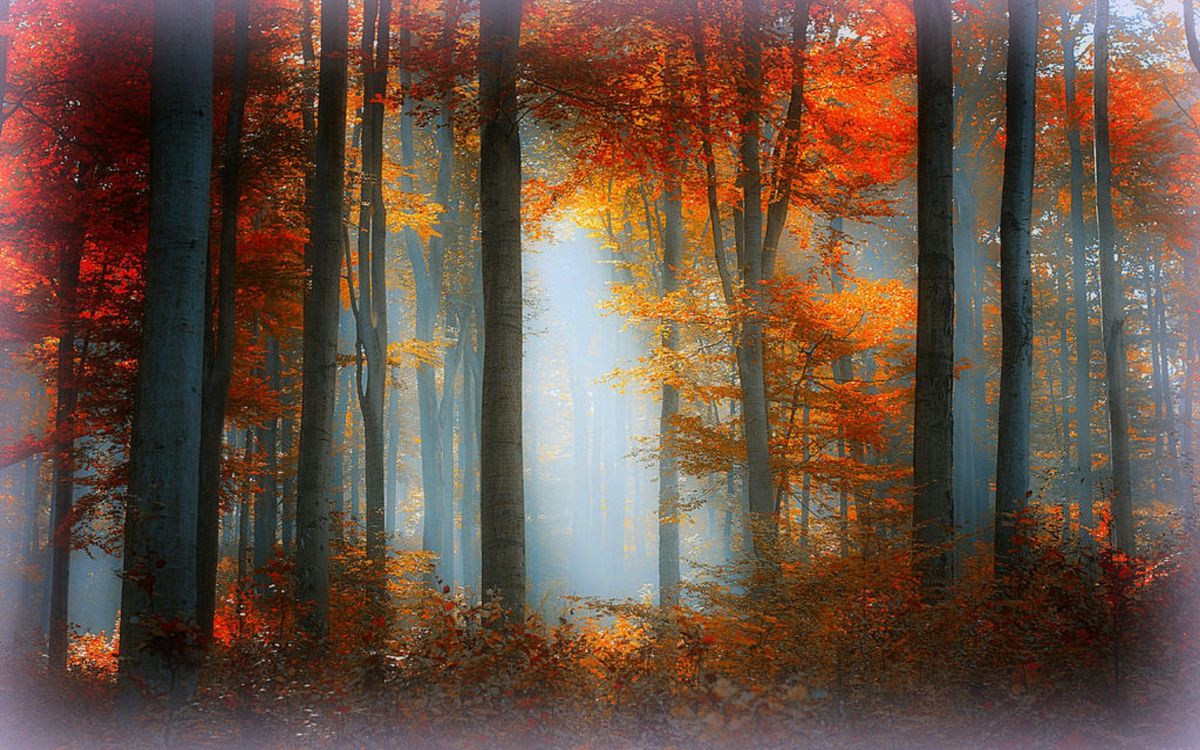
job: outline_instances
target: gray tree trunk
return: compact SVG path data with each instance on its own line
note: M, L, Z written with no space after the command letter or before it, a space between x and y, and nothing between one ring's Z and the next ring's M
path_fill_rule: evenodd
M387 488L385 466L386 445L384 411L386 402L387 364L386 210L382 188L384 101L386 96L390 43L391 0L365 0L360 54L363 80L361 153L362 160L358 237L358 304L354 309L356 320L356 386L364 433L365 519L366 557L375 564L382 564L387 548L385 516ZM366 362L365 384L363 368L364 355Z
M1084 168L1076 88L1076 71L1075 30L1065 3L1061 14L1067 134L1070 157L1070 234L1072 250L1071 279L1073 302L1075 354L1074 383L1074 406L1077 438L1075 475L1081 539L1086 540L1094 523L1092 506L1091 377L1091 344L1090 329L1091 307L1088 297L1087 258L1088 238L1084 223L1083 202Z
M742 37L743 73L740 95L743 101L740 114L741 138L739 149L742 194L741 217L741 241L737 248L741 280L753 311L742 323L737 349L738 374L743 404L743 426L747 457L746 485L748 493L755 554L763 558L771 547L774 527L774 487L770 459L769 408L765 387L763 329L764 302L760 287L764 280L761 152L762 64L761 39L762 9L760 0L744 0Z
M954 265L952 196L953 192L953 75L950 4L948 0L915 0L918 95L918 271L916 357L913 456L913 528L916 571L926 598L938 596L951 575L950 556L945 546L954 525L952 396L954 372Z
M197 532L197 620L202 640L211 638L216 596L216 576L219 553L219 543L222 435L234 358L237 243L237 229L241 187L242 138L248 70L249 0L238 0L235 4L235 55L229 107L227 114L222 177L220 241L215 339L211 327L211 313L206 309L204 376L203 380ZM207 278L211 282L211 268Z
M56 384L57 394L54 417L53 468L53 499L49 526L50 562L49 612L47 652L50 672L65 673L69 646L69 617L70 559L73 542L72 508L75 488L75 413L78 397L76 369L76 329L78 317L78 291L83 239L82 232L77 229L67 235L66 246L60 250L57 302L62 327L60 332L56 356Z
M521 152L516 76L516 63L522 13L522 0L481 0L479 65L481 114L480 191L484 315L484 354L481 413L481 518L482 586L487 595L497 595L514 620L522 619L525 602L525 526L522 442L522 342L523 338L521 236Z
M304 615L300 624L311 634L323 638L329 627L329 565L330 499L333 456L333 415L336 392L339 300L339 272L343 239L342 224L344 181L348 17L347 0L323 0L321 8L321 54L314 195L310 221L310 239L306 254L310 287L305 301L301 420L299 442L296 524L296 600Z
M178 704L190 697L195 687L196 668L190 636L179 649L154 648L156 634L165 623L194 627L196 614L196 537L205 310L212 130L212 70L213 16L210 4L159 0L155 7L154 50L151 66L151 111L150 219L141 346L130 457L120 629L120 679L128 701L139 688L153 695L166 695Z
M1112 502L1112 540L1115 547L1130 554L1135 552L1130 464L1129 421L1126 401L1127 361L1124 326L1125 318L1120 259L1117 252L1112 200L1112 168L1110 150L1108 105L1108 58L1109 0L1097 0L1094 43L1094 113L1097 211L1100 258L1102 325L1109 420L1109 438L1113 479Z
M679 601L680 570L679 545L681 519L679 509L679 474L677 458L670 446L673 423L679 412L680 402L678 388L665 382L661 390L661 405L659 427L658 569L659 583L659 604L664 607L676 606ZM674 171L665 176L663 205L665 218L662 247L661 293L665 298L678 290L677 272L682 261L683 233L681 173ZM679 348L679 327L672 321L663 321L661 345L666 352L673 353ZM669 170L678 170L678 165L671 165Z
M258 441L265 455L265 470L254 510L254 531L253 566L255 573L255 584L259 593L267 593L270 578L265 571L274 553L277 532L279 499L278 417L272 416L259 431ZM266 375L269 388L278 398L281 388L281 368L279 340L271 335L267 347Z
M1030 487L1030 407L1032 396L1033 324L1031 249L1031 224L1035 150L1036 77L1038 25L1038 0L1009 0L1009 36L1006 87L1006 139L1000 225L1002 353L999 400L996 489L995 553L997 574L1017 572L1018 549L1014 545L1017 516L1024 511Z

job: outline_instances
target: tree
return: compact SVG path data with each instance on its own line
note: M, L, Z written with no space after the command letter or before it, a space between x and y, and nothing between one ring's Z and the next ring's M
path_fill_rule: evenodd
M1090 368L1091 363L1090 306L1088 301L1087 264L1088 241L1084 223L1083 206L1084 168L1076 84L1076 70L1075 31L1066 2L1061 7L1063 66L1068 145L1070 154L1069 180L1070 206L1071 280L1074 314L1075 367L1074 372L1074 403L1077 439L1076 446L1076 465L1081 536L1086 535L1093 523L1091 462L1092 458Z
M1109 27L1109 0L1097 0L1094 34L1094 102L1096 196L1100 265L1103 347L1105 354L1106 393L1109 417L1110 454L1113 478L1112 519L1113 545L1124 552L1134 553L1135 545L1132 511L1128 409L1126 401L1127 359L1125 340L1125 318L1120 261L1116 244L1112 183L1113 175L1109 129L1108 93Z
M54 417L53 486L49 541L51 546L49 620L47 650L49 669L61 673L66 672L69 635L68 605L69 591L70 555L73 544L73 526L72 507L75 489L75 413L78 400L76 339L78 296L83 235L78 226L64 236L66 246L59 251L58 301L61 326L57 348L57 363L55 380L57 389Z
M659 603L665 607L678 604L680 576L679 543L679 479L678 462L669 444L680 405L678 388L672 382L664 382L661 391L659 467L658 538ZM683 239L682 203L679 164L669 164L664 180L663 208L664 218L661 282L663 296L670 296L678 291L677 273L682 261ZM678 325L672 319L662 323L661 344L669 357L678 349L679 341Z
M953 348L954 259L952 233L953 157L953 71L951 49L951 14L949 0L917 0L915 8L917 51L918 269L916 355L913 442L913 529L917 573L926 596L935 596L950 577L950 560L945 545L954 522L952 481L953 445L952 401L954 357Z
M238 0L235 4L234 35L234 65L227 116L223 158L216 322L215 333L211 324L212 315L206 304L205 347L202 405L200 470L197 529L197 620L203 639L211 637L215 606L220 516L221 461L222 441L234 359L238 214L241 196L242 135L249 61L249 0ZM211 286L211 268L206 278L206 290Z
M196 535L205 299L212 134L212 83L213 19L210 5L159 0L155 5L154 50L151 68L151 104L150 229L145 275L145 296L125 527L125 573L122 587L120 673L128 696L136 686L178 701L188 698L195 685L194 633L196 598Z
M516 70L523 0L481 0L480 15L479 81L481 117L480 171L479 176L484 312L484 346L480 433L481 456L480 489L482 589L498 597L513 619L522 618L525 604L525 527L522 443L522 366L521 155Z
M1200 72L1200 40L1197 36L1195 22L1195 17L1194 0L1184 0L1183 5L1183 16L1187 48L1189 56L1195 68Z
M297 604L304 613L302 624L310 634L320 637L327 633L329 617L329 542L333 460L332 444L337 376L338 321L340 308L339 277L342 256L347 78L348 9L346 0L325 0L321 7L321 41L314 188L309 221L310 238L305 257L309 282L304 312L302 391L295 532Z
M1016 517L1024 508L1030 484L1030 409L1033 369L1033 323L1031 238L1035 145L1035 91L1037 72L1038 0L1009 0L1009 36L1006 87L1006 138L1000 224L1002 349L997 450L995 553L998 571L1014 570Z
M386 209L383 198L383 131L390 44L391 0L369 0L365 3L361 48L363 88L361 141L362 167L358 235L358 299L355 305L352 283L351 300L356 322L356 389L364 427L366 490L366 550L368 559L382 564L386 550L385 510L386 506L385 439L384 412L386 397L388 334L386 267ZM349 285L351 263L347 246L347 280ZM366 360L366 381L364 386L363 356Z

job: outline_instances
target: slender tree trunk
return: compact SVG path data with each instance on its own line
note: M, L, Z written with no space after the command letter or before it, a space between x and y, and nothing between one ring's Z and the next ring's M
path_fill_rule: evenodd
M481 514L482 588L497 595L515 620L522 619L525 601L525 525L521 431L522 373L522 300L520 192L521 184L521 153L516 82L516 62L522 13L522 0L481 0L479 57L481 114L480 189L484 313L484 358L481 412Z
M918 111L918 292L913 457L913 527L916 569L925 597L937 597L951 575L950 556L945 546L954 523L952 398L954 361L953 342L954 266L952 197L953 193L953 76L950 3L946 0L916 0Z
M211 328L211 316L206 307L205 358L202 398L202 413L197 532L197 619L202 640L211 639L216 593L216 573L219 554L218 541L220 519L221 441L233 364L235 340L235 308L238 217L241 187L242 136L248 71L249 0L238 0L235 4L235 51L230 103L227 115L222 176L220 242L218 266L217 315L215 338Z
M69 618L70 558L73 541L72 509L75 487L75 412L78 396L76 377L76 330L78 315L78 290L83 240L82 231L77 230L70 233L60 254L57 297L61 326L57 350L56 384L57 394L54 418L53 499L49 528L50 560L50 584L48 641L47 645L48 665L51 672L66 673L69 644Z
M1126 401L1127 361L1124 326L1125 318L1120 259L1117 251L1112 201L1112 168L1110 150L1108 105L1108 56L1109 0L1097 0L1094 45L1095 70L1094 77L1094 112L1097 208L1100 260L1102 323L1109 421L1110 452L1113 475L1112 518L1113 545L1130 554L1136 552L1132 510L1128 412Z
M255 490L253 480L253 473L250 469L255 455L255 445L253 431L246 427L244 438L242 490L237 512L238 521L236 557L237 563L237 582L239 586L244 586L251 571L251 509L255 503Z
M278 434L279 418L273 415L259 431L259 442L265 455L265 470L254 510L254 532L253 563L256 587L260 593L267 593L270 578L265 571L274 554L278 522L279 489ZM281 389L281 364L278 338L271 336L267 346L267 381L272 392L278 397Z
M139 688L155 695L167 695L178 704L190 697L195 687L196 664L187 646L169 651L151 648L155 631L167 623L194 628L196 612L196 537L205 310L205 277L207 261L212 130L212 8L207 4L158 0L155 11L154 52L151 67L151 110L150 219L141 346L130 457L120 631L120 674L125 696L133 698Z
M997 574L1016 573L1019 551L1015 544L1017 518L1025 509L1030 486L1030 409L1032 392L1033 326L1031 251L1031 226L1035 149L1035 124L1038 11L1037 0L1009 0L1009 36L1006 87L1006 139L1000 225L1001 249L1001 303L1002 343L997 452L995 548Z
M770 461L770 426L764 367L763 316L765 312L761 286L764 280L761 151L762 64L761 35L762 13L761 0L744 0L742 37L743 63L740 122L742 132L739 150L741 172L739 178L742 189L741 222L741 242L738 246L738 260L743 284L751 311L742 323L737 350L737 364L743 404L743 426L747 457L747 483L755 554L761 559L769 553L774 525L774 486Z
M361 142L362 164L358 235L358 305L354 309L356 320L356 349L358 356L356 383L364 436L365 512L364 526L367 558L378 565L382 565L387 549L385 521L386 498L384 413L386 398L387 362L386 215L382 189L383 135L390 43L391 0L365 0L361 52L363 88L362 107L363 122ZM363 369L364 354L366 362L365 384Z
M663 383L661 391L661 401L659 441L658 556L659 602L662 607L672 607L679 603L680 568L679 545L681 516L679 510L679 473L677 459L671 446L673 423L679 412L679 390L671 383ZM661 279L661 291L664 298L678 291L677 271L682 261L683 232L681 175L677 165L672 165L665 178L663 203L665 218ZM666 320L663 324L661 342L662 349L670 356L677 350L679 342L678 326L674 321ZM674 145L674 137L669 142Z
M1067 134L1070 157L1070 233L1072 249L1071 269L1075 343L1074 396L1077 442L1076 488L1079 507L1080 539L1088 540L1093 523L1091 465L1092 461L1091 422L1092 407L1090 377L1091 369L1090 306L1088 297L1087 260L1088 240L1084 222L1083 205L1084 168L1076 89L1076 70L1075 33L1068 7L1064 2L1061 13Z
M305 301L301 422L299 444L296 522L296 600L304 614L301 624L309 633L321 637L327 632L329 617L329 514L333 452L332 433L337 374L338 313L340 308L338 272L341 264L343 235L341 226L344 196L345 122L346 109L348 12L346 0L323 0L321 8L321 55L314 199L310 219L310 238L307 250L310 287Z

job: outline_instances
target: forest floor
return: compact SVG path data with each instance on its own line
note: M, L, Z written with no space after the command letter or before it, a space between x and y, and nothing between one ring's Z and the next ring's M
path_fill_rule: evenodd
M275 570L265 595L227 580L212 644L203 656L194 700L176 709L147 703L136 715L118 715L115 637L77 636L66 676L48 677L39 658L7 653L0 676L0 748L407 748L440 750L574 748L998 748L1200 750L1200 598L1196 549L1165 545L1132 559L1104 548L1063 549L1056 542L1031 545L1021 581L994 581L990 571L968 569L946 598L930 604L917 593L904 550L879 548L858 558L830 556L818 565L781 563L768 582L733 590L715 583L690 585L687 606L670 609L626 601L579 601L577 619L500 625L499 610L429 586L422 562L398 557L386 573L391 587L386 606L372 604L363 592L378 590L361 558L346 551L334 562L330 636L317 644L298 635L286 569Z

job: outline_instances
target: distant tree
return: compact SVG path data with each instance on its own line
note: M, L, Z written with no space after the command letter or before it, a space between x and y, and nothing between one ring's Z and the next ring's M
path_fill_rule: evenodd
M1117 246L1113 204L1112 169L1108 102L1109 82L1109 0L1097 0L1094 30L1094 109L1096 192L1101 284L1102 327L1109 420L1110 450L1113 480L1112 499L1112 542L1118 549L1130 553L1135 552L1135 544L1132 511L1128 407L1126 400L1128 369L1125 339L1125 318L1122 276Z
M1088 240L1084 222L1083 205L1084 167L1077 95L1076 35L1068 4L1064 2L1061 8L1062 46L1068 145L1070 154L1069 177L1070 208L1071 278L1074 314L1075 365L1074 372L1074 406L1076 418L1076 476L1081 534L1086 534L1093 524L1091 462L1092 458L1091 421L1092 406L1090 385L1091 365L1090 309L1087 285L1087 258Z

